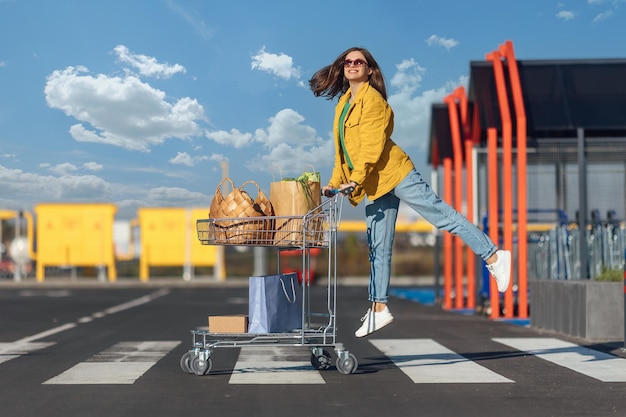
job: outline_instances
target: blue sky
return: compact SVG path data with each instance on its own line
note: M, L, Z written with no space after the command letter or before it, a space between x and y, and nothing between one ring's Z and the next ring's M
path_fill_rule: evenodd
M118 205L118 219L135 218L137 207L208 207L222 175L223 160L228 163L229 174L238 185L253 178L267 194L270 182L282 176L293 176L314 167L327 181L333 158L331 133L334 102L313 96L306 83L315 71L333 61L343 50L356 45L368 48L382 67L395 117L394 139L411 155L420 170L427 171L426 161L431 105L468 80L470 61L480 60L507 40L513 41L517 59L605 58L626 57L626 0L526 1L477 0L470 1L319 0L315 2L280 1L146 0L0 0L0 209L32 210L36 204L47 202L106 202Z

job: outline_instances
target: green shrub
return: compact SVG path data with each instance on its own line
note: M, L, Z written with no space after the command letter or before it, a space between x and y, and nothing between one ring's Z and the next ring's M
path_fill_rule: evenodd
M624 271L617 269L611 269L603 265L599 276L595 277L595 281L603 281L618 282L624 280Z

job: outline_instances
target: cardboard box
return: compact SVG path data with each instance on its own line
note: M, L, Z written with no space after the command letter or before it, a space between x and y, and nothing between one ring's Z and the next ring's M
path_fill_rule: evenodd
M248 315L233 315L231 316L208 316L209 333L247 333L248 327Z

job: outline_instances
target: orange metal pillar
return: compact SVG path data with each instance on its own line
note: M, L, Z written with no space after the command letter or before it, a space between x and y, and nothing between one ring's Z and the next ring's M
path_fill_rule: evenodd
M503 247L513 252L513 214L512 187L513 183L512 178L512 125L502 62L499 51L495 51L487 55L487 59L493 62L494 73L499 107L502 125L502 146L503 160L502 164L503 176L503 198L502 202L503 210ZM505 297L504 301L505 317L513 317L513 301L512 284L505 293Z
M470 131L468 99L464 87L458 87L454 93L459 101L461 117L462 136L465 147L466 197L466 217L474 224L474 213L473 200L474 193L473 180L473 167L472 154L473 144ZM475 285L476 281L475 268L475 255L469 246L466 246L466 252L467 296L466 307L470 309L475 309L475 298L476 292Z
M462 212L463 204L463 153L461 143L461 135L458 117L457 105L454 94L450 94L444 100L448 107L448 112L451 131L453 152L454 178L454 202L453 206L458 212ZM461 309L464 305L463 264L462 252L463 254L463 242L459 236L454 236L455 284L455 308Z
M466 170L466 192L467 218L473 223L474 212L473 185L473 165L472 156L473 144L471 140L465 140ZM476 279L475 272L476 272L475 265L476 256L468 245L466 253L467 255L467 308L475 308L475 295L476 291L475 280Z
M512 41L506 41L504 45L500 45L500 52L506 59L508 65L510 82L516 117L517 160L518 224L517 234L518 238L518 314L520 318L528 318L527 281L527 187L527 122L518 68Z
M452 271L453 267L452 260L452 256L448 256L453 252L452 237L451 233L444 233L443 240L444 264L444 308L448 309L452 309L451 291L452 293ZM452 200L452 162L450 158L443 158L443 171L444 187L443 198L449 205Z
M498 190L498 157L497 134L497 129L489 127L487 137L488 158L487 165L488 189L489 202L488 200L488 220L489 235L493 242L499 242L499 208L498 199L499 195ZM500 315L499 296L494 279L490 279L490 290L491 318L498 318Z

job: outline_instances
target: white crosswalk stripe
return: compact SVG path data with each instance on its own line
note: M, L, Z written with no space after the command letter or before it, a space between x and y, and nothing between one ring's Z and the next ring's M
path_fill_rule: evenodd
M136 342L121 342L77 365L45 382L46 384L132 384L160 360L164 356L179 345L180 341L140 341Z
M403 372L415 383L507 383L514 382L452 351L431 339L375 339L370 342L392 360L397 367Z
M274 346L270 347L242 349L240 353L232 375L229 381L230 384L325 384L324 380L318 371L313 368L310 362L311 351L307 349Z
M493 338L494 341L528 353L545 360L604 382L626 382L626 360L615 356L580 346L553 338Z
M515 381L497 373L451 350L433 339L372 339L368 341L387 357L415 384L456 383L488 384L499 383L515 383ZM44 384L70 385L75 384L133 384L162 358L180 345L180 341L132 341L118 343L75 365L64 372L44 382ZM249 385L258 384L270 385L285 384L325 384L324 373L331 371L317 371L310 363L311 350L301 346L255 346L240 349L237 360L229 380L229 384ZM554 338L529 338L492 338L493 341L603 382L626 382L626 360L622 358ZM0 364L54 344L22 340L10 343L0 343ZM368 366L366 359L360 366Z

